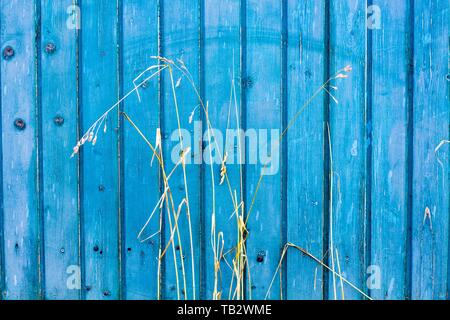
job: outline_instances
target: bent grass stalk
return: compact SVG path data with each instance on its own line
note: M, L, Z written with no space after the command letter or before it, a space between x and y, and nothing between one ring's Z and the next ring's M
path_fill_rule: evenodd
M310 253L306 250L294 244L289 242L284 247L282 252L281 257L274 275L270 284L268 290L266 294L265 299L267 299L269 295L277 274L280 270L286 254L289 248L292 248L297 250L323 267L334 274L335 276L339 277L342 282L348 285L363 296L369 300L374 300L355 285L344 277L340 272L337 272L332 268L327 265L322 261Z

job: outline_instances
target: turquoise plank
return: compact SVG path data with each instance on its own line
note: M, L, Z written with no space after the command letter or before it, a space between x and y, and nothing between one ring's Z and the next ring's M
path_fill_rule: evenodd
M365 81L366 5L365 1L351 0L347 1L334 1L330 3L330 59L331 65L330 70L331 74L351 64L354 68L349 78L336 82L338 89L337 97L339 101L338 106L330 98L330 119L333 166L333 199L329 230L330 246L333 239L333 249L339 253L334 255L335 261L334 267L337 271L338 264L336 259L339 255L339 262L343 275L351 282L362 290L366 290L365 281L365 184L365 161L367 145L365 139L365 108L366 92ZM360 299L361 295L348 286L344 286L344 294L346 299ZM329 276L329 299L335 298L332 274ZM341 299L340 288L336 278L337 299ZM330 266L332 261L328 259Z
M449 111L448 70L449 1L434 0L425 2L415 1L414 42L414 110L413 159L414 167L411 173L413 178L412 233L412 299L447 299L449 217L449 165L448 148L441 148L439 155L435 155L435 149L443 139L449 140L449 127L450 115Z
M281 2L248 0L246 9L247 39L247 76L243 81L246 87L246 130L252 129L258 132L258 145L246 143L246 208L249 213L248 220L249 235L247 242L247 251L249 263L249 274L251 282L247 298L256 299L264 299L270 284L270 280L275 272L280 258L283 245L282 240L281 187L280 163L281 157L276 161L281 149L277 135L273 135L272 129L279 134L282 120L281 98L281 57L282 53L281 44L282 21L281 16ZM249 211L263 169L261 154L272 157L272 162L264 170L267 175L262 179L253 209ZM280 285L278 280L273 287L268 298L277 300L280 296ZM257 164L249 163L254 154L258 154ZM266 136L261 133L260 129L266 130Z
M305 249L317 257L322 257L324 244L322 231L323 225L323 213L326 207L325 198L326 186L324 176L324 127L325 115L323 94L321 95L304 111L286 134L288 152L287 163L287 240ZM327 62L327 54L325 50L325 42L326 38L325 29L326 18L325 1L310 0L306 1L289 0L288 5L288 64L287 85L288 121L293 119L302 106L325 81L325 70ZM307 258L298 251L289 251L287 255L287 299L322 299L323 288L322 273L322 268L313 261Z
M209 102L209 116L212 126L220 131L224 138L220 147L223 155L225 148L226 129L235 130L240 126L241 119L239 74L240 66L240 0L228 0L218 2L206 1L204 13L205 25L205 53L204 68L205 76L204 80L205 100ZM204 210L206 225L204 236L206 265L205 270L206 299L213 299L215 284L222 299L228 299L233 273L230 267L234 258L237 232L236 215L232 216L234 209L229 187L225 180L220 186L220 164L214 164L215 208L213 204L211 169L210 164L204 164ZM228 153L227 173L232 192L236 191L240 203L240 182L239 149L232 148ZM213 220L213 212L215 212L216 235L221 231L224 236L223 252L227 253L220 263L220 271L215 280L213 244L211 242L211 227ZM230 138L228 142L238 147L237 138L232 142ZM235 94L231 94L233 79ZM215 246L220 246L220 239ZM236 283L235 278L233 288Z
M82 200L84 256L84 274L85 293L86 299L119 299L119 222L118 147L118 114L116 109L111 112L106 120L107 132L103 134L103 125L100 129L96 146L86 145L82 151ZM111 106L118 100L118 66L117 47L118 43L117 12L117 1L101 0L99 1L83 1L81 5L82 17L81 32L82 36L81 53L81 100L82 128L84 132Z
M3 226L4 242L3 246L5 260L4 264L5 284L3 295L5 299L36 299L40 297L41 291L41 274L40 269L41 256L39 239L40 214L39 216L37 136L38 132L37 115L38 104L36 98L36 34L38 19L35 1L25 2L1 2L1 29L0 33L2 50L1 73L1 91L3 164L2 162L3 178L2 184L3 190Z
M123 197L124 219L125 289L125 299L157 299L157 276L159 237L155 237L142 243L137 236L159 199L158 166L156 159L151 167L152 152L141 138L129 124L125 122L123 137L123 180L124 192ZM134 88L133 81L136 77L156 62L151 56L158 53L158 38L157 1L133 0L124 0L123 5L123 44L122 48L123 58L123 92L127 93ZM156 78L149 81L147 85L139 90L140 102L137 95L130 96L124 103L124 109L136 124L153 143L159 126L158 82ZM146 238L159 230L159 219L154 217L141 239Z
M76 299L80 297L80 290L75 279L68 287L67 280L80 268L79 253L78 172L78 165L76 159L69 160L72 144L77 135L78 130L77 81L77 30L67 28L66 21L68 17L66 13L67 3L51 1L43 1L41 9L42 15L42 61L41 81L42 91L42 108L43 204L45 253L44 261L46 274L45 281L45 299Z
M408 0L392 1L385 0L376 2L383 14L381 29L373 29L371 33L372 39L372 126L373 130L372 151L372 164L371 253L371 261L373 276L380 275L380 282L372 282L371 296L376 299L404 299L408 293L407 267L408 251L408 147L408 108L410 101L408 93L410 45L408 36L409 30L410 13Z
M178 273L178 292L172 247L168 250L165 257L165 299L176 299L180 291L179 299L187 299L199 298L199 294L201 250L200 244L201 234L201 169L200 165L186 164L186 171L188 191L185 190L184 177L182 166L178 167L169 181L173 195L174 205L176 211L188 192L193 246L193 256L191 252L190 237L186 206L182 207L178 225L181 242L175 237ZM199 87L199 0L173 0L171 1L164 1L162 11L162 53L165 57L182 60L192 75L194 83ZM178 132L177 115L172 90L172 86L169 73L165 71L163 79L163 143L166 172L170 172L179 159L180 144ZM194 121L199 120L200 114L194 112L193 123L189 123L190 115L199 103L194 90L185 77L178 81L182 75L180 71L174 70L173 79L175 86L178 103L180 128L191 133L191 139L183 139L183 149L191 147L191 151L188 157L194 160L194 144L200 143L200 137L194 137ZM169 241L171 232L166 212L165 215L165 241ZM186 289L182 272L182 260L184 262ZM181 249L184 259L180 259ZM175 225L175 220L172 216L172 224ZM192 267L192 256L194 260L194 267ZM172 158L171 153L175 154Z

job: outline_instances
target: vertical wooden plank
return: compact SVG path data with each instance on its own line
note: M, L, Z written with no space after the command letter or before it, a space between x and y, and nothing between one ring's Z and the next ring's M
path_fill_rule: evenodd
M199 88L199 0L172 0L163 2L162 41L163 55L171 59L181 59L189 70L193 77L193 80ZM194 256L194 269L192 268L189 229L185 206L181 212L178 227L180 231L181 243L175 238L177 245L183 250L186 279L186 292L182 292L184 287L179 250L177 252L178 258L180 298L194 299L194 290L196 299L199 293L200 262L201 198L201 169L199 165L187 165L187 182L190 207ZM163 132L165 156L166 172L170 172L176 163L178 156L171 160L171 154L179 145L177 118L169 73L165 71L163 86ZM194 90L185 77L176 89L181 129L191 132L191 141L183 141L183 148L191 147L190 157L194 156L194 143L200 143L194 139L193 125L189 123L189 117L199 103ZM173 261L173 255L170 248L165 256L166 266L165 287L166 285L165 299L177 299L177 287ZM171 177L170 181L176 210L186 196L183 171L181 165ZM174 82L178 82L182 74L174 70ZM166 242L170 237L169 224L166 220ZM193 120L199 120L199 113L197 113ZM195 273L195 287L192 282Z
M383 299L405 299L408 291L407 271L408 247L408 178L408 140L407 136L408 124L408 107L410 102L408 89L410 45L409 40L409 15L414 13L409 11L409 0L391 1L376 1L382 13L382 24L379 29L371 30L372 44L372 116L373 139L372 144L373 157L372 178L371 247L371 265L375 266L374 272L380 272L381 288L374 287L370 292L372 297L378 300Z
M105 135L101 127L96 146L86 145L83 151L82 165L83 185L82 195L84 244L84 273L87 299L119 299L119 235L118 206L119 202L118 189L118 149L118 114L115 109L109 115L106 121L108 130ZM81 32L82 36L81 55L82 117L83 131L87 130L94 121L98 119L106 109L113 105L118 99L117 18L117 1L101 0L99 1L83 1L81 5L82 17Z
M36 136L38 132L36 86L37 75L36 64L36 47L37 13L35 1L25 2L1 2L1 40L2 50L1 73L2 136L3 154L3 207L4 213L3 220L5 267L5 286L4 298L9 299L37 299L40 295L40 268L38 194L37 184L38 178L38 161Z
M331 63L330 72L332 73L348 65L353 65L353 71L348 79L335 83L339 88L339 106L331 100L330 111L330 118L333 167L333 202L329 205L333 207L330 228L330 244L333 236L334 249L338 251L340 261L341 270L347 279L361 289L365 291L365 246L364 242L365 226L365 159L367 146L365 139L365 77L366 1L350 0L348 1L334 1L330 3L330 31ZM361 295L345 284L345 299L360 299ZM330 273L330 283L329 298L334 299L333 279ZM337 282L337 298L341 299Z
M279 133L282 120L281 113L281 71L282 67L281 34L282 29L281 8L281 1L257 0L248 0L246 9L247 27L247 77L243 79L246 89L246 129L256 130L258 137L258 145L246 143L246 206L248 210L248 224L249 234L247 242L247 250L251 283L247 298L258 299L264 299L272 277L276 270L282 250L282 221L281 204L280 151L281 147L277 136L273 134L272 129ZM251 211L249 210L264 166L261 162L261 153L272 157L272 163L268 165L266 173L270 173L263 178L255 201ZM280 285L276 283L271 290L270 299L278 299L280 295ZM258 153L258 164L249 164L249 159ZM265 140L260 129L266 130L267 136ZM276 148L270 152L273 143Z
M125 259L125 280L126 284L125 299L157 299L157 276L159 236L148 241L141 243L137 236L159 199L158 168L157 162L150 166L152 152L141 138L129 124L125 122L124 131L124 143L122 156L124 163L123 183L124 187L124 237ZM134 88L133 80L146 69L157 62L150 57L158 53L158 37L157 2L142 0L124 0L123 5L123 85L125 94ZM150 140L154 140L159 123L158 84L157 79L151 79L144 89L139 90L141 103L136 95L131 96L125 101L124 106L125 111ZM154 234L159 228L159 219L153 218L143 238Z
M220 130L224 137L227 129L235 130L240 124L240 105L237 106L239 123L236 123L236 106L234 102L234 95L231 99L232 80L235 80L236 99L239 104L240 98L239 72L240 4L240 0L228 0L219 2L205 1L205 100L209 102L209 118L214 128ZM215 194L216 233L223 232L224 236L224 252L231 252L224 257L231 265L234 253L233 248L236 244L237 227L235 218L230 219L234 210L228 186L226 182L220 185L220 165L214 165ZM206 225L204 238L206 262L205 269L206 294L204 298L209 299L213 298L214 286L214 256L211 241L211 231L213 207L211 173L210 164L205 164L203 174L205 178L204 187L204 210ZM239 150L233 149L234 154L228 154L229 162L227 173L233 193L235 189L240 200L240 177L238 161ZM218 291L222 293L222 298L226 300L229 296L229 290L231 283L232 273L225 260L221 260L221 270L218 276ZM225 139L222 145L225 149ZM230 157L234 157L232 162ZM207 126L205 122L205 131Z
M414 41L414 117L413 156L414 167L413 173L412 238L412 299L447 299L449 216L449 165L448 148L443 148L439 155L442 165L440 165L434 150L442 140L449 140L449 115L448 64L449 1L434 0L425 2L415 0Z
M1 162L0 173L1 184L0 195L0 300L4 300L6 298L5 275L5 248L4 225L4 202L3 181L4 183L3 175L3 139L0 139L0 149L2 152L0 152L0 164ZM3 7L0 7L0 27L2 26L3 16ZM4 112L2 107L3 101L3 91L0 99L0 113ZM0 37L1 49L3 53L3 40L1 32ZM3 66L0 69L0 86L1 84L2 72ZM0 120L0 130L2 130L3 124Z
M67 286L67 270L69 266L79 267L79 252L78 229L79 225L78 204L78 168L76 159L69 160L70 152L74 138L77 137L78 114L77 109L77 76L76 29L69 29L66 24L67 16L67 3L51 1L42 1L42 98L43 185L43 202L45 254L45 270L48 275L45 279L45 299L76 299L80 297L80 291Z
M323 98L318 97L301 115L287 133L285 138L288 142L287 171L287 204L288 220L287 225L288 241L304 248L317 257L321 257L323 253L323 215L326 205L323 196L326 190L324 175L324 133L323 129L325 118ZM305 1L289 0L288 8L288 122L293 118L302 106L325 81L325 73L327 61L327 54L325 50L325 26L326 20L325 1L309 0ZM297 251L289 251L287 257L287 299L322 299L323 288L321 267Z

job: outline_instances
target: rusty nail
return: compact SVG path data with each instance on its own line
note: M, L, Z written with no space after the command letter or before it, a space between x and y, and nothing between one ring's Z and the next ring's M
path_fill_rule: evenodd
M55 116L54 121L54 123L58 126L62 126L64 123L64 119L63 117L58 115L59 116Z
M95 252L99 251L99 249L98 245L95 245L93 249Z
M9 60L15 55L15 51L14 50L11 46L8 46L4 48L3 53L3 57L5 60Z
M49 54L51 54L55 52L56 50L56 46L55 44L50 42L50 43L47 44L45 48L45 51Z
M105 190L105 187L102 185L99 185L98 189L101 193L102 192Z
M261 252L259 253L258 253L257 257L257 261L258 263L262 263L264 260L265 253Z
M109 296L112 294L108 291L106 289L103 293L104 296Z
M14 121L14 126L19 130L24 130L26 126L25 121L23 119L19 118Z

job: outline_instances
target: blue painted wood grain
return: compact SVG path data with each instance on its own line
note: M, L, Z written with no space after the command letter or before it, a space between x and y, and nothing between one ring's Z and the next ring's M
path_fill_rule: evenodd
M38 172L38 103L36 93L37 74L36 63L36 31L38 15L34 1L26 2L1 2L1 32L2 52L9 46L10 50L6 60L2 54L1 71L2 144L3 148L2 158L3 192L3 218L4 281L3 296L7 299L36 299L41 297L41 273L40 226L39 203L40 194Z
M323 213L326 207L326 181L324 175L326 156L324 150L324 123L326 119L324 97L321 95L306 109L286 134L287 148L288 152L287 159L287 240L307 250L318 257L323 257L324 245L322 231L324 220ZM287 85L288 121L293 119L302 106L319 87L326 81L325 77L327 60L326 43L326 10L325 1L295 1L288 1L288 69ZM287 270L287 299L323 299L323 274L321 268L314 262L306 258L299 251L289 251L286 258Z
M412 291L412 299L446 299L448 287L448 271L449 203L449 169L448 152L441 168L435 153L435 149L442 140L449 140L449 125L450 117L448 82L448 59L449 5L448 1L434 1L425 2L415 2L414 39L414 105L413 158L414 166L411 173L413 177L412 234L412 272L413 276ZM426 216L427 208L430 214Z
M186 165L186 178L188 189L185 191L184 174L181 166L175 171L170 180L174 202L175 211L184 199L189 200L191 226L193 242L194 262L194 268L192 268L188 214L187 208L183 207L178 222L181 242L175 235L175 246L179 271L179 279L180 299L191 299L199 296L199 289L201 249L200 242L201 223L202 219L200 210L201 206L201 179L201 168L197 165ZM163 1L162 18L162 55L175 60L179 59L188 67L195 85L199 88L199 15L199 1L185 0ZM171 171L177 161L177 157L171 158L172 149L180 144L177 117L169 72L165 72L163 78L163 103L162 110L163 118L162 122L164 145L164 155L167 173ZM176 86L180 78L179 86L175 88L177 98L180 124L181 129L190 131L193 137L193 127L189 122L190 115L199 103L198 99L192 87L180 71L174 70L172 83ZM166 257L165 298L172 299L177 297L177 287L172 254L169 250ZM190 158L193 154L193 144L199 141L183 141L183 149L191 147ZM165 222L166 241L170 240L170 230L168 221ZM186 289L184 286L181 265L183 259L186 276ZM200 114L196 113L192 121L199 121ZM196 280L194 286L192 283L194 275ZM173 227L176 222L172 219ZM180 260L181 250L183 258Z
M157 279L159 235L143 243L137 238L138 233L143 227L159 198L159 178L157 161L151 166L152 152L132 127L128 123L124 123L123 132L123 144L121 157L123 164L122 184L123 188L123 209L124 215L123 238L125 286L124 298L131 299L157 299ZM158 62L150 56L158 52L158 9L156 1L134 0L123 1L122 34L123 92L127 93L134 88L133 81L139 74ZM124 109L136 124L154 144L160 116L158 98L158 82L154 79L149 81L144 88L139 89L140 103L136 93L124 102ZM159 230L159 220L156 216L150 223L141 239L149 237ZM152 73L146 73L144 79L148 76Z
M381 287L374 286L371 291L372 298L380 299L404 299L408 294L408 287L407 270L409 249L408 238L408 200L409 196L408 175L409 162L408 153L409 146L408 133L409 122L411 118L410 112L411 96L409 88L409 66L412 50L408 35L410 34L410 10L409 1L383 1L377 2L383 14L381 29L373 29L370 33L372 44L371 52L372 68L372 92L368 92L372 97L372 151L371 236L371 258L370 263L375 268L370 272L381 272Z
M142 244L136 237L162 193L162 182L156 161L150 166L152 154L133 128L118 113L124 109L153 144L159 127L162 131L166 171L173 169L172 152L178 142L178 127L169 73L139 89L141 103L135 93L108 116L106 134L101 128L96 146L84 145L78 158L68 159L77 138L118 98L133 88L132 79L156 61L150 57L159 54L185 62L204 101L208 101L211 122L216 129L236 128L233 100L228 126L231 80L235 80L240 124L245 129L282 129L329 74L347 65L354 66L349 78L335 81L337 105L330 96L320 95L296 121L277 150L281 150L279 172L263 178L254 206L249 213L262 165L245 164L243 190L240 195L239 166L228 164L227 171L232 187L244 200L248 221L246 298L264 299L287 241L300 246L331 266L331 248L337 269L337 249L342 276L376 299L447 299L449 287L449 145L434 152L441 141L450 139L449 126L448 1L361 1L289 0L285 1L227 0L154 0L81 1L81 30L67 29L68 7L75 1L2 1L0 8L1 145L0 290L2 299L175 299L212 298L215 284L210 232L213 212L210 168L207 163L186 165L194 255L190 251L190 239L186 208L182 209L178 225L180 237L165 255L160 282L163 291L158 298L158 252L170 239L168 215L165 210L162 234ZM276 276L269 298L334 299L333 277L312 260L292 248L283 262L282 274ZM220 185L220 167L214 164L216 232L224 232L225 246L217 285L223 299L228 297L232 273L229 267L236 242L236 222L230 218L233 209L227 184ZM191 147L190 161L200 161L207 146L203 134L207 123L197 124L204 131L197 136L189 117L200 102L185 76L174 70L181 126L192 135L183 147ZM170 179L175 208L186 196L181 166ZM374 4L381 8L381 29L367 30L367 6ZM81 290L69 290L67 266L82 267ZM380 271L380 288L367 287L369 265ZM355 290L344 284L345 299L363 299ZM270 148L251 150L247 140L246 160ZM160 228L157 217L145 232L148 236ZM330 123L332 154L329 150L326 121ZM336 299L342 299L339 278L336 278ZM199 108L192 120L205 120ZM186 285L184 285L180 261L184 262ZM180 284L176 285L175 266ZM276 139L269 132L268 141Z
M348 65L353 65L353 71L349 79L335 83L339 92L339 105L330 100L330 125L331 131L333 183L333 202L329 204L334 209L330 213L330 223L329 237L333 242L334 250L338 249L339 263L346 278L358 287L365 290L365 231L366 215L365 202L366 180L366 123L366 85L365 81L366 69L366 5L364 1L350 0L348 1L331 2L330 9L330 60L332 73ZM362 296L347 286L344 291L346 299L357 299ZM339 287L335 298L333 286L333 278L330 274L329 299L341 298ZM337 268L337 260L334 267Z
M240 129L241 119L240 53L240 1L234 0L228 0L217 3L206 1L204 11L204 28L205 32L204 47L205 58L204 63L204 98L209 104L209 118L213 127L224 133L228 129ZM220 164L215 163L214 167L215 199L215 208L213 204L211 169L209 164L204 164L204 203L205 229L204 233L205 253L205 298L213 298L215 282L213 245L211 239L212 215L215 211L216 234L222 232L224 236L223 257L220 263L220 271L217 276L217 289L223 299L227 299L230 295L230 287L233 280L232 295L236 285L236 280L230 267L235 256L235 248L237 236L237 224L232 199L226 181L220 186ZM228 140L229 143L234 145L238 148L232 150L236 153L228 155L227 174L233 194L236 190L237 202L241 202L241 182L239 160L239 144L236 137L234 141ZM227 141L223 140L220 144L224 146ZM232 90L232 80L234 84L234 94ZM205 122L203 127L208 128ZM222 149L222 154L226 151Z
M119 211L118 132L119 128L117 108L111 112L106 120L107 130L105 135L101 127L96 146L86 145L82 152L82 188L81 199L82 203L83 237L84 248L83 256L85 295L87 299L118 299L120 291L119 230ZM81 114L83 131L87 130L93 122L97 120L107 108L111 106L118 100L119 88L117 46L118 42L117 5L116 1L103 0L99 1L83 1L81 5L82 15L81 33L82 37L81 52Z
M247 297L253 299L265 299L271 278L276 270L282 250L281 187L281 176L279 171L274 171L275 174L265 176L257 190L257 186L263 169L268 169L275 161L265 168L261 162L261 153L276 156L280 155L281 146L276 142L275 150L271 150L272 142L279 139L271 133L272 129L280 130L282 120L281 89L281 33L282 29L281 14L281 2L247 0L246 17L247 34L246 73L245 83L246 89L246 129L267 130L265 140L262 135L258 134L258 146L246 141L246 163L251 162L250 157L258 155L258 164L253 163L246 166L246 208L249 234L247 242L247 255L251 282ZM277 283L272 289L269 297L277 299L280 295L280 287ZM255 192L259 192L251 211L249 212Z
M78 207L78 164L76 159L69 159L70 151L78 132L77 71L77 29L68 29L66 23L67 17L66 12L68 4L61 2L43 1L41 9L41 64L42 134L43 218L45 250L44 254L45 270L45 299L76 299L80 297L80 290L67 285L67 278L80 266L79 251L79 231L80 223Z

